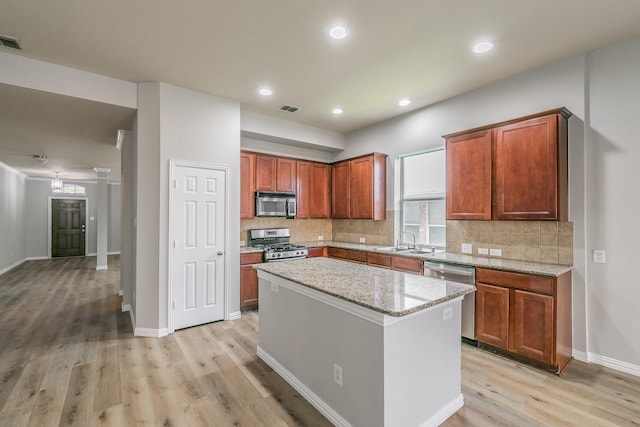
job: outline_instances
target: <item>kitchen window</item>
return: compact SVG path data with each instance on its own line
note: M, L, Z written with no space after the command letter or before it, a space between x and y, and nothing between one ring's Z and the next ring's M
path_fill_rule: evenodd
M446 244L446 207L445 194L446 190L445 181L445 151L443 147L425 152L401 156L400 169L401 184L400 195L400 232L410 232L416 237L416 243L444 248ZM402 241L410 241L409 236L403 234Z

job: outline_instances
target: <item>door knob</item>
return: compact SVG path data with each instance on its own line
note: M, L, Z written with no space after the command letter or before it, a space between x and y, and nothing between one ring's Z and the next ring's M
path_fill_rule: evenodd
M217 254L219 256L223 255L223 252L222 251L218 251Z

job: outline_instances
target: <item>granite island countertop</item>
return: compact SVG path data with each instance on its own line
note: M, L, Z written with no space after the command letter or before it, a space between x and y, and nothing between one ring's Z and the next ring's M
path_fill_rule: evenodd
M318 257L298 260L257 264L253 265L254 269L267 272L282 278L390 316L401 317L476 291L474 286L380 268L327 258Z

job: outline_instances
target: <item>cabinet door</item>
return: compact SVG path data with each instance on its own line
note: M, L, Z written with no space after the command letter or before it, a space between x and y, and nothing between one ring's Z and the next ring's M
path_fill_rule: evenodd
M308 198L310 202L309 211L309 217L315 219L327 219L331 217L330 196L330 183L331 177L330 170L330 166L326 164L316 163L310 163L310 175L311 179L310 194Z
M314 195L312 190L311 169L311 162L297 161L296 182L297 180L296 193L297 208L296 217L298 219L305 219L310 218L310 211Z
M350 217L354 219L373 219L373 158L369 156L361 158L351 160L350 169Z
M542 295L515 289L514 294L514 305L512 326L514 338L513 351L523 356L550 364L555 362L554 357L555 351L553 346L554 342L554 300L552 296Z
M328 257L333 258L345 259L347 258L346 249L342 248L329 247L328 250Z
M263 155L256 155L256 160L255 187L256 191L276 191L276 157Z
M254 194L255 188L255 154L251 153L241 152L240 158L241 180L241 204L240 219L247 219L254 218L255 204Z
M509 346L508 344L509 332L509 289L501 287L488 285L483 283L476 283L476 329L478 341L507 350Z
M422 275L423 273L423 263L422 259L397 256L393 256L392 261L391 268L394 270L412 273Z
M446 140L446 182L447 188L446 201L447 219L474 220L491 220L491 195L492 160L491 156L492 142L492 131L489 129L451 137Z
M308 248L308 256L309 258L318 257L327 257L327 248L325 247L312 247Z
M349 161L342 162L332 165L332 218L341 219L350 218L350 172Z
M277 158L276 175L276 191L281 192L286 192L295 193L296 189L296 167L297 163L295 160L286 158Z
M507 125L496 128L495 151L495 180L494 193L496 219L558 219L558 152L557 115L553 114Z
M240 309L247 309L256 308L258 305L258 282L257 271L250 265L240 266Z

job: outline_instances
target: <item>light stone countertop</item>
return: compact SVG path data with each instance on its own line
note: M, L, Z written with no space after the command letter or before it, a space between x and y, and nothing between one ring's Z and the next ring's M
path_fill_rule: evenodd
M536 274L557 277L573 269L573 266L522 261L491 257L482 257L446 252L438 252L430 254L413 254L406 251L380 251L381 246L342 242L328 241L317 241L313 242L297 242L298 244L310 247L318 247L327 246L389 254L422 259L426 261L440 262L486 268L529 274Z
M394 251L381 251L382 246L355 243L332 241L310 241L308 242L294 242L297 244L309 247L333 247L374 252L421 259L426 261L441 262L454 264L488 268L519 273L543 275L557 277L573 269L573 266L522 261L491 257L482 257L446 252L438 252L431 254L414 254L403 251L398 252ZM262 250L251 247L240 247L240 254L249 253L262 252Z
M401 317L422 310L475 291L475 286L446 281L439 279L400 272L327 258L318 257L298 260L257 264L252 266L257 270L264 271L294 282L370 309L395 317Z

